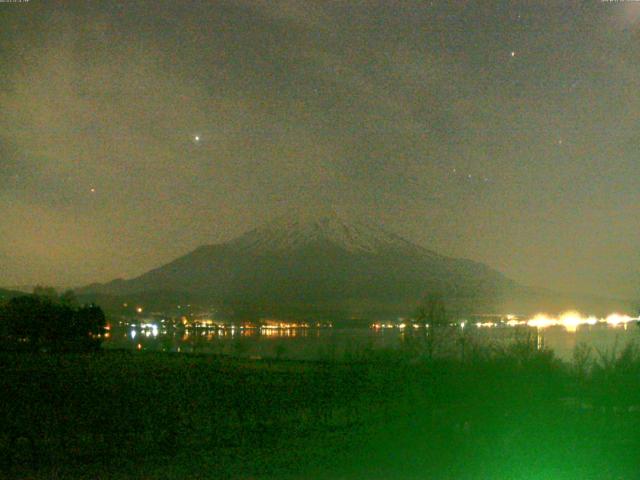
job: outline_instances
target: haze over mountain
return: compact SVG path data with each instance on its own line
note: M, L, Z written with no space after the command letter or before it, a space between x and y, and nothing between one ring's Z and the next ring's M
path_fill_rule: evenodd
M338 312L349 315L366 315L375 312L398 312L414 306L427 293L439 292L447 298L450 304L462 309L495 306L504 294L515 289L516 285L500 273L482 264L469 260L446 257L404 239L372 223L348 221L335 212L327 215L281 217L225 243L203 246L169 263L132 279L92 285L79 291L84 294L89 293L116 296L145 294L151 297L153 292L179 298L181 293L187 298L206 300L219 305L245 305L263 314L319 312Z

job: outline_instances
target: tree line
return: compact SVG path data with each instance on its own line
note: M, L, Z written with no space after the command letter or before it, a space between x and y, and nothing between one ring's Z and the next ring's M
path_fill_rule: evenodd
M14 297L0 305L0 346L6 350L49 351L85 351L98 349L105 334L106 319L102 309L95 304L80 305L72 291L68 291L60 295L52 288L36 287L32 293Z

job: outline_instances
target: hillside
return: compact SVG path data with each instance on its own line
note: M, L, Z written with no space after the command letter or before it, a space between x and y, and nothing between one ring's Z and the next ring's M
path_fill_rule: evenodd
M463 310L473 307L490 308L500 302L503 295L515 287L514 283L495 270L474 261L443 256L406 240L380 227L360 222L349 222L335 214L317 218L282 218L248 232L226 243L203 246L173 261L132 279L92 285L78 291L84 295L149 297L150 292L174 292L170 295L176 302L181 296L188 300L252 310L261 315L321 313L357 316L387 312L395 315L415 305L423 295L433 292L443 293L452 307Z

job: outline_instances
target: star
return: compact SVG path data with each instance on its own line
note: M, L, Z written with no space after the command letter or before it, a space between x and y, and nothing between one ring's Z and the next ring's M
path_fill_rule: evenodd
M198 134L194 135L193 139L195 143L199 143L201 139L200 135L196 135Z

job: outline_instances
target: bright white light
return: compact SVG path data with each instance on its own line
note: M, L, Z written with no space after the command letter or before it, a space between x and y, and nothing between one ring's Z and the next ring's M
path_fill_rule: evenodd
M598 323L598 319L596 317L592 316L591 316L586 319L586 323L589 325L595 325Z
M574 311L570 311L562 314L558 322L568 331L575 332L580 324L586 323L586 319L583 319L579 313Z
M563 327L569 332L576 332L579 325L588 325L592 326L598 324L601 320L593 316L586 317L575 311L569 311L564 313L557 318L550 317L544 314L538 314L532 319L527 321L527 325L539 328L545 328L550 326L559 325ZM612 326L625 325L630 322L637 320L627 315L623 315L616 313L612 313L603 321Z
M616 313L611 313L606 319L606 323L613 326L617 326L621 324L625 324L635 320L627 315L623 315Z
M480 328L491 328L495 326L495 323L493 322L483 322L485 323L480 322L475 325Z
M550 318L544 314L537 314L535 317L527 322L528 326L539 328L548 328L546 327L557 325L557 320Z

